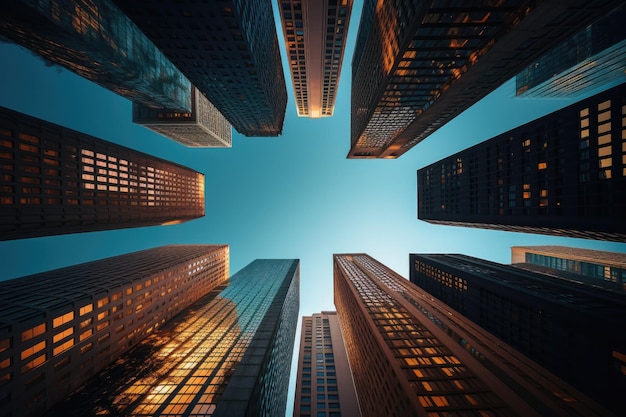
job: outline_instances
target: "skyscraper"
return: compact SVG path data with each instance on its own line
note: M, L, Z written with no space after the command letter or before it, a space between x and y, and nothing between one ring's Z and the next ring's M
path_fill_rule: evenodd
M336 95L343 59L353 0L286 0L279 3L283 32L295 95L296 106L298 116L314 118L333 116Z
M228 120L239 133L248 136L276 136L281 133L285 114L287 95L271 1L265 0L236 1L232 0L203 2L189 1L165 1L156 3L148 0L113 0Z
M40 0L17 0L3 6L0 16L0 34L35 52L44 58L92 81L134 102L138 102L150 107L174 109L178 111L189 111L191 107L191 83L123 13L108 0Z
M0 191L0 240L36 237L60 234L179 223L204 216L204 175L189 168L69 129L0 107L0 173L2 180Z
M335 303L363 416L399 416L443 415L447 413L458 415L531 416L611 415L608 411L599 406L567 384L523 356L506 344L372 258L363 254L334 255L334 287Z
M626 291L626 253L621 253L561 246L515 246L511 248L511 262L513 266L545 273L552 274L594 285L621 291Z
M622 84L516 128L422 168L417 171L418 218L429 223L617 241L626 241L626 223L623 218L626 211L626 84Z
M342 416L359 417L360 411L344 343L336 312L323 312L309 316L303 316L298 362L298 370L294 408L294 417L309 417L323 414L327 417L338 417Z
M285 414L290 367L299 307L299 260L254 260L229 280L190 307L169 323L158 329L82 388L56 407L51 415L75 416L94 415L132 416L151 416L174 415L231 417L244 416L280 416Z
M563 2L551 0L538 1L514 0L494 3L490 1L448 3L411 0L388 2L365 0L352 63L352 91L351 146L348 158L397 158L459 114L518 73L544 52L620 4L616 1Z
M125 352L161 327L170 319L215 288L226 283L229 275L229 251L227 245L174 245L155 248L0 282L0 410L3 416L39 416Z
M560 43L540 57L516 76L516 95L526 97L569 97L586 92L612 82L626 82L626 27L622 24L626 19L626 8L624 4L576 33L570 38Z
M410 254L410 280L427 292L541 365L619 415L623 412L623 393L626 388L626 335L620 329L626 328L626 294L609 291L516 268L462 255Z
M133 107L133 122L144 126L153 131L189 147L207 148L232 146L232 137L231 126L221 114L196 88L192 87L191 112L184 112L153 108L134 102Z

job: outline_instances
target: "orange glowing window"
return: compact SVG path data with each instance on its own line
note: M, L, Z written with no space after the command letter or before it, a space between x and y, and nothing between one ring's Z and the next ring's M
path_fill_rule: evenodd
M46 331L46 325L47 324L43 323L23 332L21 336L21 341L26 341L32 339L32 338L42 334Z
M545 162L539 162L537 168L540 170L546 169L547 167L547 163Z
M73 311L57 317L53 319L53 328L59 327L63 324L67 323L74 319L74 313Z

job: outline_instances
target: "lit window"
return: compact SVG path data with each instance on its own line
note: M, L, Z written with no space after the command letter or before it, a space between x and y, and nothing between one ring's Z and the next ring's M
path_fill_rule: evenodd
M74 319L74 313L73 311L57 317L53 319L53 328L59 327L63 324L67 323Z

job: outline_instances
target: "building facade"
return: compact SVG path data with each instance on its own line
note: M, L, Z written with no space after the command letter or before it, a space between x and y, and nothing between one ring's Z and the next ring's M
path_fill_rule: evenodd
M0 240L27 238L60 234L179 223L204 216L204 175L189 168L69 129L0 107L0 173L2 180L0 191Z
M232 133L231 126L221 113L194 87L192 87L191 112L182 112L174 110L152 108L136 102L133 103L133 122L142 125L151 130L168 138L176 141L188 147L201 148L230 148L232 144Z
M298 116L311 118L328 117L333 115L338 85L340 76L353 0L286 0L279 3L283 31L295 97L295 102Z
M155 248L0 282L0 415L5 416L39 416L95 375L101 370L179 313L215 288L226 283L229 275L229 248L225 245L173 245Z
M626 295L544 275L463 255L410 254L410 280L424 291L442 301L456 311L502 340L619 415L623 410L623 393L626 386L626 335L620 330L626 327Z
M449 225L616 241L626 241L626 225L623 215L626 211L626 84L622 84L516 128L422 168L417 171L418 218L431 223Z
M166 108L189 112L191 105L191 83L123 13L108 0L19 0L4 8L0 17L0 34L40 55L45 60L61 66L134 102L157 108Z
M622 5L605 16L575 34L569 39L565 40L543 55L516 76L516 95L524 97L569 97L584 93L593 89L612 82L626 82L626 27L622 24L626 18L626 8Z
M511 262L512 266L528 269L550 274L558 273L559 276L610 289L626 291L626 253L621 253L561 246L545 246L517 246L511 247Z
M409 0L390 2L365 0L352 62L351 147L347 158L397 158L516 74L550 48L616 7L620 1L595 1L568 3L550 0L536 2L523 0L499 2L497 6L488 1L447 4Z
M361 254L334 255L334 290L335 302L362 414L366 416L413 416L453 414L457 415L532 416L611 415L609 411L594 403L582 394L460 314L367 255Z
M314 417L322 414L326 417L338 417L343 416L360 417L360 411L344 343L336 312L323 312L310 316L302 316L302 330L299 348L298 369L294 407L294 417Z
M274 259L254 261L235 274L225 283L182 312L178 317L155 331L81 389L56 406L49 415L77 416L92 415L130 416L154 416L173 415L233 417L244 416L281 416L285 414L289 376L299 305L299 260Z
M216 2L176 1L155 2L138 0L131 1L113 0L157 46L187 77L226 118L237 131L246 136L276 136L281 133L284 120L287 96L271 0L255 0L251 1L233 0Z

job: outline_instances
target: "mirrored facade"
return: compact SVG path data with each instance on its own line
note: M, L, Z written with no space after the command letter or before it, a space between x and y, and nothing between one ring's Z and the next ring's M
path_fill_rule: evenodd
M3 416L40 416L50 407L78 388L129 349L154 332L179 313L215 288L226 283L229 275L229 248L225 245L171 245L146 250L0 282L0 408Z

